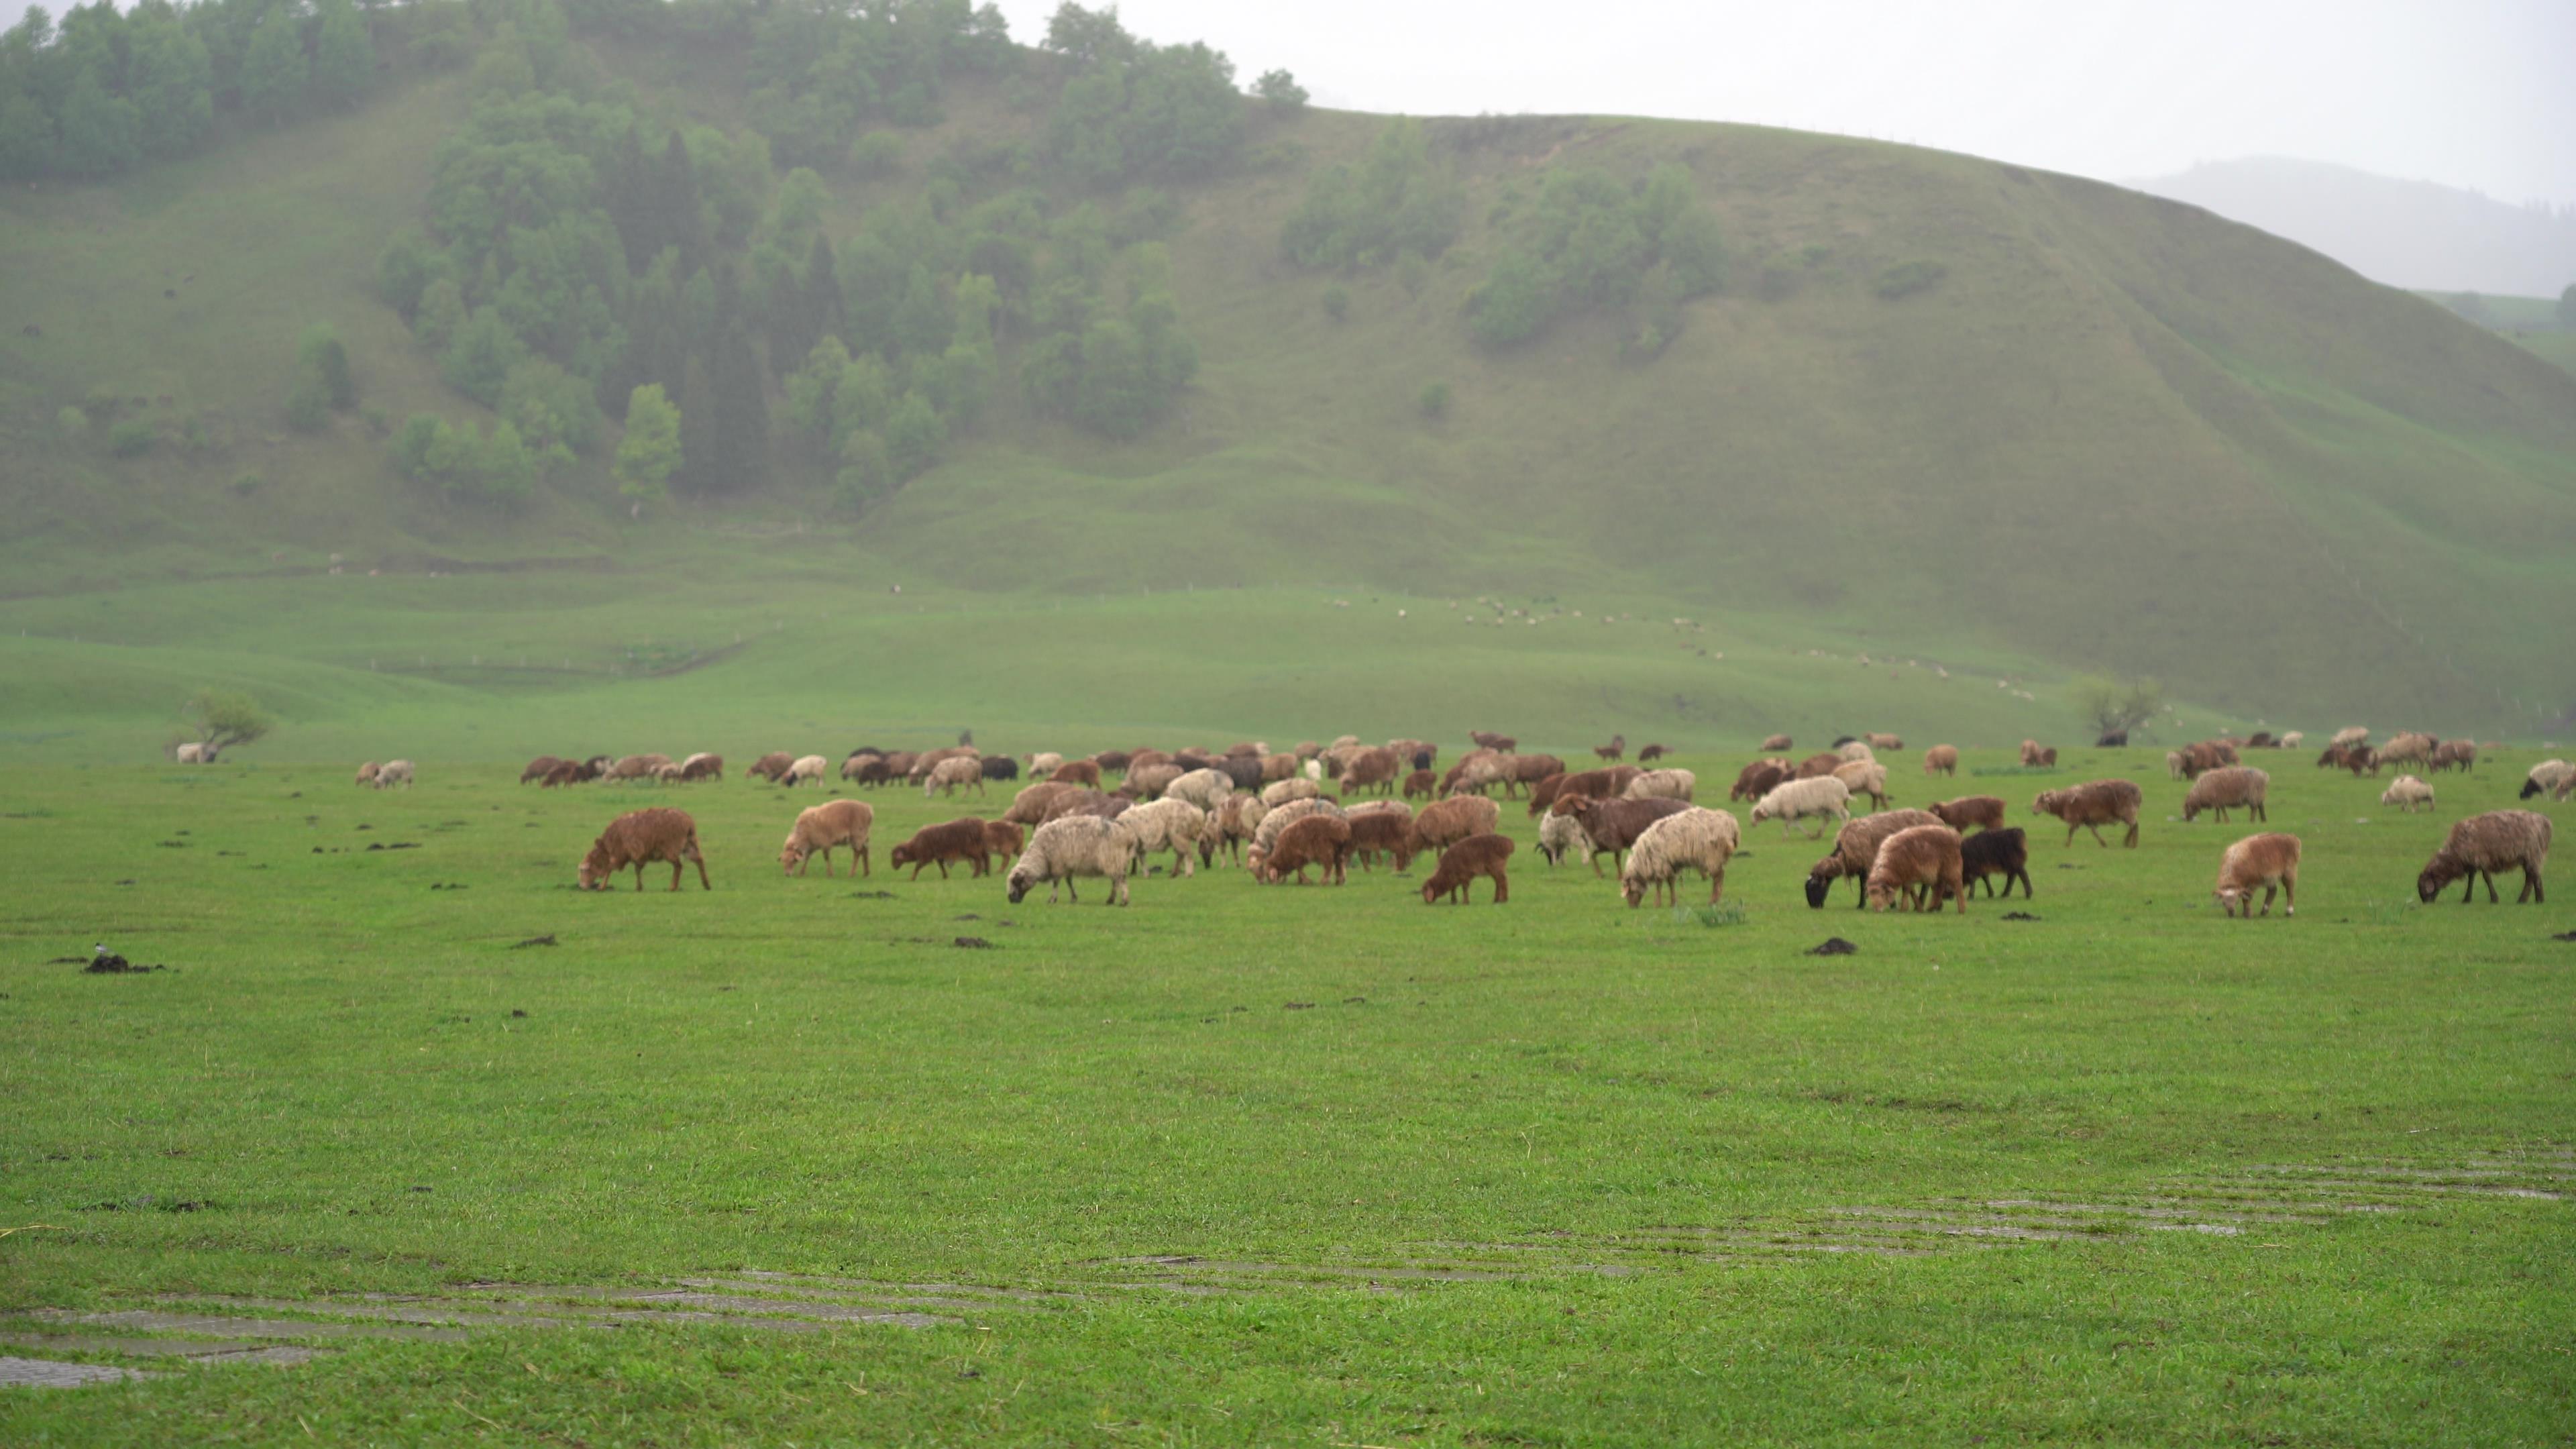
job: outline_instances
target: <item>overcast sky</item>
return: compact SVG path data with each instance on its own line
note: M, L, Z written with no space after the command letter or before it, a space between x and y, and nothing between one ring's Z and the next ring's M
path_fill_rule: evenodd
M1244 77L1288 67L1322 104L1418 114L1532 111L1641 114L1760 123L1905 141L2119 181L2156 176L2203 161L2276 154L2478 190L2499 201L2576 206L2576 0L1764 0L1610 0L1549 4L1493 0L1128 0L1118 8L1129 29L1158 43L1201 38L1230 54ZM1017 39L1038 42L1056 0L1000 0Z

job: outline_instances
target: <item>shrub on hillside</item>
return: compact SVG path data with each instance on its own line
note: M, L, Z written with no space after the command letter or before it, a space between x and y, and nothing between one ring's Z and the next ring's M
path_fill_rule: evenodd
M1625 348L1657 353L1680 330L1683 304L1723 285L1728 259L1713 218L1699 201L1687 170L1666 164L1632 187L1592 167L1548 172L1528 204L1498 204L1496 222L1510 237L1482 284L1469 295L1466 312L1471 335L1488 346L1508 346L1538 337L1560 317L1609 308L1632 313Z
M1876 294L1882 299L1896 300L1933 288L1946 277L1947 269L1944 264L1926 260L1915 260L1890 267L1880 274L1875 285Z
M1320 298L1322 309L1328 317L1337 322L1347 319L1350 301L1348 291L1337 284L1326 288Z
M111 453L120 458L136 457L150 452L158 440L158 428L147 419L130 419L116 424L111 428L109 438Z
M1282 247L1293 260L1310 267L1351 267L1389 264L1410 251L1426 258L1441 254L1458 236L1466 194L1447 166L1431 159L1425 130L1418 121L1400 119L1388 123L1357 167L1334 165L1310 177L1305 199L1282 229Z
M56 421L58 428L66 437L76 440L87 437L91 427L91 421L87 413L77 406L67 405L58 410Z
M1255 83L1254 93L1267 103L1272 112L1283 115L1296 115L1304 110L1309 100L1309 92L1296 82L1292 74L1284 69L1275 69L1263 74Z
M1424 418L1436 421L1446 416L1451 400L1451 386L1446 380L1437 380L1424 385L1417 399L1418 410Z

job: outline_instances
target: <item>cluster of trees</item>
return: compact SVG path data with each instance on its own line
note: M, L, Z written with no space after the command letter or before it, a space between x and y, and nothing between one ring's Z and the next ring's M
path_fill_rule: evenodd
M43 7L32 7L0 40L0 178L101 177L124 171L145 159L183 156L204 143L221 111L262 123L282 123L319 108L345 108L359 103L377 84L377 56L369 18L348 0L209 0L182 8L164 0L140 0L125 14L107 0L68 9L57 27Z
M1002 13L992 3L973 9L967 0L882 0L859 8L792 3L762 10L750 23L747 118L771 143L781 162L828 168L849 160L862 126L870 121L917 127L941 121L939 98L944 76L961 72L991 72L1007 68L1016 56Z
M414 413L396 434L391 449L396 466L408 479L437 486L456 497L507 504L526 500L549 467L562 461L545 456L560 449L532 449L518 428L506 419L496 423L487 436L471 421L456 425L431 413Z
M1627 348L1634 355L1654 356L1679 333L1684 302L1722 286L1728 258L1714 218L1701 203L1687 169L1669 163L1630 184L1594 167L1545 172L1533 197L1507 192L1502 204L1505 242L1467 304L1469 330L1479 342L1499 348L1533 340L1562 318L1603 309L1627 313Z
M1245 132L1246 108L1230 59L1200 42L1160 47L1131 35L1119 23L1114 6L1090 11L1067 0L1051 18L1045 49L1081 67L1062 89L1046 132L1046 153L1059 172L1083 186L1104 187L1145 180L1191 181L1219 175L1233 163ZM1266 99L1291 111L1305 98L1284 71L1263 77Z
M1400 118L1387 124L1358 166L1335 164L1310 175L1305 199L1283 228L1282 247L1290 258L1307 267L1353 269L1392 264L1405 257L1435 259L1457 239L1466 202L1465 191L1449 167L1431 157L1426 129L1417 121Z

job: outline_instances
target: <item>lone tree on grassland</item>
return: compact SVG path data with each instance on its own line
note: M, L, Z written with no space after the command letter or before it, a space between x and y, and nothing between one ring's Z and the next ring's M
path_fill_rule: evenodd
M201 689L182 710L182 718L197 740L216 750L251 743L265 736L273 728L274 720L255 698L244 691Z
M2127 731L2139 727L2164 707L2164 691L2160 683L2150 678L2122 682L2105 676L2083 676L2070 686L2071 699L2080 714L2094 725L2098 736Z

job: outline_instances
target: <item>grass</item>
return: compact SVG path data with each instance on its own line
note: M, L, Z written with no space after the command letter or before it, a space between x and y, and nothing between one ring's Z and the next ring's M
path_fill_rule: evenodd
M2412 874L2451 818L2511 802L2528 750L2441 779L2437 815L2384 815L2375 784L2277 761L2270 826L2304 836L2307 867L2296 920L2222 921L2206 894L2220 847L2253 826L2183 825L2157 750L2066 751L2068 778L2127 773L2150 800L2137 851L2034 835L2038 899L1933 918L1806 910L1797 885L1822 845L1754 829L1726 884L1741 923L1710 931L1696 909L1630 911L1585 870L1541 865L1524 815L1511 905L1432 909L1381 872L1339 890L1255 889L1236 871L1137 882L1133 907L1008 905L993 881L892 878L883 852L912 828L969 807L881 791L872 880L781 879L773 849L798 801L742 779L673 793L699 820L717 890L570 892L572 860L611 813L674 797L642 788L539 792L432 708L417 789L376 795L280 739L210 770L25 759L0 784L0 834L17 862L0 971L0 1163L0 1333L61 1334L35 1311L466 1291L465 1284L640 1285L740 1269L1062 1290L1072 1296L920 1329L857 1326L786 1336L668 1323L427 1342L347 1341L302 1368L203 1365L108 1389L0 1396L0 1437L16 1443L504 1437L616 1442L780 1441L1969 1442L1986 1439L2380 1444L2546 1442L2576 1416L2562 1349L2575 1315L2562 1200L2381 1192L2389 1209L2250 1223L2240 1235L2156 1231L2097 1209L2063 1237L1892 1256L1778 1251L1848 1239L1840 1209L1916 1212L2006 1200L2144 1207L2265 1166L2322 1168L2311 1191L2394 1164L2460 1184L2473 1163L2520 1151L2563 1180L2574 1061L2563 1026L2566 909L2412 904ZM1124 1259L1159 1253L1249 1264L1236 1292L1176 1293ZM171 971L120 978L47 963L100 942ZM740 761L776 738L739 739L713 687L691 726ZM1747 752L1703 740L1677 762L1722 782ZM1454 1282L1389 1271L1457 1260L1494 1269ZM1903 803L1928 787L1894 760ZM1830 933L1856 955L1803 955Z

